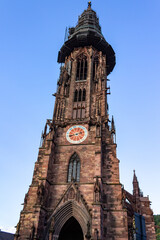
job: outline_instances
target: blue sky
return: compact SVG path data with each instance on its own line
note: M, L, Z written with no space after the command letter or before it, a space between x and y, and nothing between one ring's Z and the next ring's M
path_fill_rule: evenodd
M0 174L0 229L12 231L19 219L19 215L25 195L31 182L34 165L37 157L41 134L47 118L52 118L54 103L52 95L56 90L56 83L59 76L59 65L57 61L58 52L64 41L65 28L75 26L79 16L87 6L87 1L83 0L76 1L70 0L66 1L40 0L0 0L0 87L1 91L0 98L0 127L1 131L0 146L0 159L1 163ZM160 169L160 97L159 91L160 85L160 31L159 27L160 19L160 0L136 0L132 1L124 0L92 0L92 7L99 17L104 37L112 46L116 53L116 65L114 71L109 75L111 91L108 101L110 116L114 115L117 133L117 154L120 161L120 174L121 182L128 191L132 192L133 169L136 169L136 173L140 183L140 187L145 195L149 195L152 202L152 208L156 214L160 213L159 173Z

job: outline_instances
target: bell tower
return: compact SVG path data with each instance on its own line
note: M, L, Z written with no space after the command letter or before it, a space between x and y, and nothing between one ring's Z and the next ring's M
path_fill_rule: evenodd
M115 54L112 48L103 37L96 12L91 9L91 2L89 2L88 7L81 15L78 20L78 24L74 27L69 29L69 36L67 40L61 48L58 55L58 62L62 64L60 70L57 91L54 95L56 97L54 110L53 119L47 120L44 131L42 135L42 140L34 170L32 182L25 196L23 210L21 211L20 218L14 240L31 239L61 240L76 239L80 240L87 239L109 239L122 240L128 239L127 217L127 213L122 204L122 189L119 177L119 161L116 155L115 131L114 120L109 120L107 99L110 89L107 84L107 77L111 72L115 65Z

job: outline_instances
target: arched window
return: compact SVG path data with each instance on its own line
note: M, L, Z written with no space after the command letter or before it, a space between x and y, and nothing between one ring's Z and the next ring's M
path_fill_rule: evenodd
M74 96L74 102L77 102L78 92L76 88Z
M74 95L73 111L73 119L84 119L85 117L85 112L86 102L85 104L86 98L86 90L84 87L83 89L75 90Z
M99 62L98 57L95 57L93 65L93 78L95 79L97 72Z
M83 57L78 59L77 64L77 70L76 81L82 80L86 80L87 78L87 60L86 56Z
M73 180L77 182L81 181L80 180L80 160L78 155L76 154L78 153L74 153L71 157L69 162L68 171L68 182L71 182Z
M80 88L79 93L78 100L80 103L82 96L82 90Z
M83 91L82 101L85 101L86 97L86 90L84 88Z

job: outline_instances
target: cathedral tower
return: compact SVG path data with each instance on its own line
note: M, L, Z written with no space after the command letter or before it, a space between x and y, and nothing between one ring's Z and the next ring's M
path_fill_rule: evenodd
M39 151L38 158L35 165L32 182L25 197L24 205L17 228L15 239L20 240L24 239L71 240L75 239L80 240L87 239L128 240L127 210L124 207L122 189L119 178L119 161L116 155L115 130L114 119L109 120L108 112L107 95L111 92L107 84L107 77L113 69L115 65L115 54L112 48L106 41L102 34L98 18L89 1L88 7L79 18L77 26L69 29L69 37L60 50L58 56L58 62L62 63L57 91L54 95L56 97L53 118L52 120L47 120L44 131L42 135L42 141Z

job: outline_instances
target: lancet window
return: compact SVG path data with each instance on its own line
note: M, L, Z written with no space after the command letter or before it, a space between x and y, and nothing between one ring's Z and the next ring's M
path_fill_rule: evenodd
M82 90L80 89L79 91L78 102L81 102L82 96Z
M74 181L79 182L80 180L80 159L78 155L76 154L78 153L74 153L71 157L69 162L68 171L68 182Z
M78 98L78 90L76 88L74 95L74 102L77 102Z
M74 102L84 102L86 99L86 90L84 87L83 92L80 88L79 91L76 89L74 95Z
M94 81L96 79L97 75L97 71L99 62L98 57L95 57L93 64L93 75Z
M85 56L78 58L77 63L77 68L76 81L82 81L87 79L87 57Z
M86 89L84 88L85 89L81 89L77 90L76 88L74 95L73 113L73 119L79 118L77 119L84 119L85 117L85 109L86 93Z
M87 90L83 89L82 101L85 101L86 99L86 91Z

